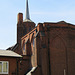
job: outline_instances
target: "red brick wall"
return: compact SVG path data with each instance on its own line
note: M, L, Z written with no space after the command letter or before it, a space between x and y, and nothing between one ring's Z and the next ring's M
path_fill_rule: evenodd
M35 28L35 23L33 22L23 22L23 14L21 13L19 13L18 16L17 29L17 37L18 49L17 51L14 51L20 54L22 54L21 45L21 38L34 28Z
M38 66L41 71L41 74L40 75L64 75L64 69L66 74L67 75L75 75L75 70L74 72L75 66L74 67L75 63L75 50L74 52L75 46L74 47L75 41L75 26L67 23L42 23L44 24L40 23L39 23L37 27L30 32L22 38L22 43L25 39L29 38L29 40L31 44L31 48L29 47L32 52L31 61L32 66L34 67ZM32 46L33 48L32 44L31 39L33 39L35 37L35 50L32 51ZM35 72L31 75L37 74L35 75L39 75L36 72L38 71L34 71ZM38 31L39 32L37 36L36 38L35 36L37 32ZM32 36L34 32L34 36L32 38ZM44 32L43 33L43 34L40 33ZM35 30L37 29L37 31ZM43 35L44 33L44 37Z
M12 73L15 73L13 74L16 75L17 73L17 61L18 59L10 57L0 57L0 61L8 61L9 63L9 74L7 75L13 75ZM2 75L1 73L0 75ZM19 66L18 65L18 67L19 67ZM4 75L4 74L3 73L3 75Z
M23 56L23 58L19 61L21 61L19 67L19 75L23 75L27 72L28 72L31 67L31 63L30 59L31 61L30 56Z

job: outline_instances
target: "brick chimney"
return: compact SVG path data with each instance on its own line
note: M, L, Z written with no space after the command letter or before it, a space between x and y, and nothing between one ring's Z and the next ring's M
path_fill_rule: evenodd
M23 21L23 13L18 13L17 22L18 23L22 23Z

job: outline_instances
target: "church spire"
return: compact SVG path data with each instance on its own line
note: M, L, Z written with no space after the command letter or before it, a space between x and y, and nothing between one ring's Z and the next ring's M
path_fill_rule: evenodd
M26 10L25 19L29 19L30 20L29 12L28 1L29 0L26 0Z
M30 20L29 9L28 4L28 0L26 0L26 9L25 14L25 18L24 22L33 22Z

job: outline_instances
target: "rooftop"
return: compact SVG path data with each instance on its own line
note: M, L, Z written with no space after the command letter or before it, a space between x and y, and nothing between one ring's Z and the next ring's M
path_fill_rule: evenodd
M4 56L11 57L22 57L22 56L12 51L8 50L0 50L0 56Z

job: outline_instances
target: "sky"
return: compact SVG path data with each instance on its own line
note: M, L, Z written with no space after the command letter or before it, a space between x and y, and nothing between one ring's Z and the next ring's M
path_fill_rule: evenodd
M31 20L35 22L37 26L38 23L49 22L54 22L65 21L69 23L71 23L75 25L75 0L29 0L29 8L30 16ZM0 49L4 50L11 46L15 45L16 44L17 36L17 15L19 12L23 13L23 17L25 20L25 9L26 3L25 5L26 1L24 0L0 0Z

